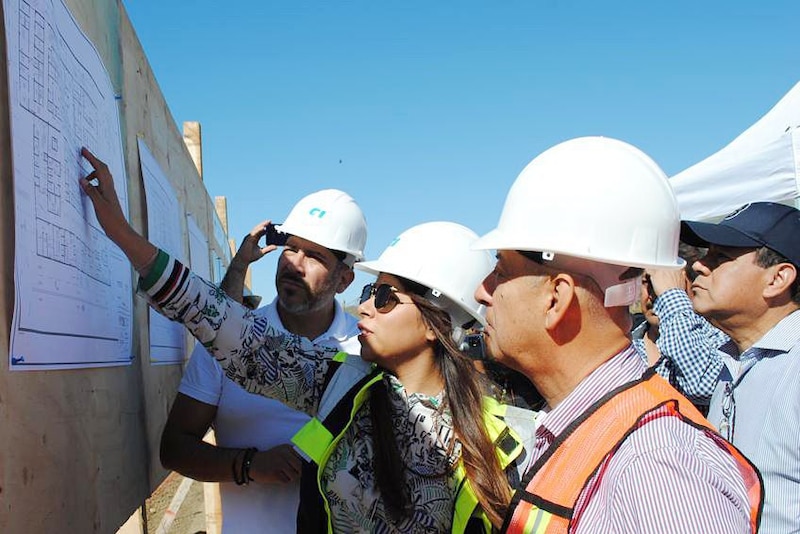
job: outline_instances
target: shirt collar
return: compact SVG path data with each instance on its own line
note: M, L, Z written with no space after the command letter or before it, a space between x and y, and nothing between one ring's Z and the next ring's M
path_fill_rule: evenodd
M759 340L754 345L754 347L782 352L787 352L793 348L800 340L800 310L796 310L785 317L774 326Z
M348 339L354 335L355 325L355 319L344 311L340 303L334 299L335 312L333 320L330 326L325 332L312 341L314 344L324 344L325 341L331 340L340 343ZM278 297L275 297L269 305L258 310L258 314L262 313L269 324L282 331L287 332L287 331L280 319L278 311Z
M593 404L610 391L630 381L639 379L647 368L632 346L630 345L602 364L580 382L574 390L552 410L541 418L541 430L550 432L553 436L557 436L574 420L582 414Z
M735 360L752 357L760 359L764 357L771 356L788 352L800 341L800 310L796 310L785 317L778 322L747 350L740 354L737 345L731 339L718 349Z

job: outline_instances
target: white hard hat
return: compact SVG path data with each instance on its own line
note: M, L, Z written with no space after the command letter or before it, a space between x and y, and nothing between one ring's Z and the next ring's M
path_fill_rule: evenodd
M523 169L509 191L497 228L481 238L475 246L482 249L515 250L547 252L546 259L558 259L559 255L590 261L581 264L599 263L625 267L656 268L681 268L685 264L677 255L680 225L680 216L676 200L666 175L652 159L637 148L618 140L600 137L583 137L561 143L540 154ZM618 297L613 304L605 305L622 305Z
M459 344L463 335L459 328L475 320L484 325L484 307L474 300L474 293L479 284L493 270L494 260L490 252L471 248L479 236L463 225L450 222L430 222L415 226L403 232L390 243L377 260L357 263L354 268L374 274L387 273L416 282L428 288L427 299L450 314L454 329L454 337Z
M347 254L346 263L352 266L353 262L363 260L367 234L366 222L362 211L353 198L340 190L326 189L307 195L295 205L283 223L275 228L279 231L311 241L326 248Z

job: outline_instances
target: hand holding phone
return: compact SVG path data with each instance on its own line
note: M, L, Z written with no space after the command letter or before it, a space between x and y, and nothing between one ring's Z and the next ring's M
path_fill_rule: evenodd
M249 233L244 236L240 245L232 261L232 264L237 264L240 268L245 267L256 261L260 260L263 256L272 251L277 247L285 245L288 235L278 231L275 227L269 220L265 220L256 225ZM266 237L266 243L262 245L261 242L262 237Z

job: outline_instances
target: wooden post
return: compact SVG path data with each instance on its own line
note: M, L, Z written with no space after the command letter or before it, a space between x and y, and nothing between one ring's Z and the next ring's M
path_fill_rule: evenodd
M183 124L183 136L184 142L189 152L201 179L203 178L202 163L202 141L201 126L199 122L195 121L185 121Z

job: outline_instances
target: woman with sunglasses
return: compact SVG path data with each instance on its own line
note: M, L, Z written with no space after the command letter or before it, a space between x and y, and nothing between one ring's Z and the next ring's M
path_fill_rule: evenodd
M493 267L490 254L469 248L477 236L465 227L451 223L430 223L413 227L396 238L377 261L357 264L358 268L378 275L377 283L366 286L359 309L362 351L360 358L337 353L301 338L280 333L208 282L201 279L138 234L123 217L108 168L85 148L83 154L95 170L79 183L94 205L97 218L109 238L121 248L142 277L138 287L150 297L150 304L167 317L181 322L215 355L228 376L250 392L275 398L314 417L294 440L318 465L313 492L323 501L315 506L305 496L299 510L299 531L319 531L317 527L337 532L441 532L499 528L512 492L503 469L514 482L518 476L514 460L522 454L521 442L507 425L513 410L483 396L487 391L469 359L458 350L466 328L482 319L478 303L472 297L474 289ZM246 453L232 462L232 477L239 485L248 483L250 455Z

